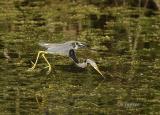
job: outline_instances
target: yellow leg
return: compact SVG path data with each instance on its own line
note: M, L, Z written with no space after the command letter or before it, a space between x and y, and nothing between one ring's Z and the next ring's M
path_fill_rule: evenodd
M45 54L42 54L42 56L47 63L49 65L47 67L49 68L47 72L48 75L51 71L51 66L49 62L45 56Z
M34 65L30 68L28 69L32 71L33 70L34 70L37 64L39 57L41 53L48 53L44 51L39 51L37 55L37 57L35 63L32 64Z

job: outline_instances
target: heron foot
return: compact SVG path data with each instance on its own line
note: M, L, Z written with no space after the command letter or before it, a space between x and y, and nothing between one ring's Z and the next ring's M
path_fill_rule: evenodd
M47 66L43 68L48 68L48 71L46 73L47 75L51 73L51 66Z
M27 70L29 71L33 71L35 69L36 65L33 61L31 61L32 65L32 67Z
M35 64L32 60L31 62L33 66Z
M32 66L32 67L27 70L29 71L33 71L35 68L35 66Z

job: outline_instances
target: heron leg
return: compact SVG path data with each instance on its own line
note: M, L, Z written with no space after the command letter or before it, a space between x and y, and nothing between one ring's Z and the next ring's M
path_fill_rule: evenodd
M37 55L37 57L35 63L31 62L33 63L33 66L28 70L32 70L30 71L34 70L37 64L40 54L44 53L43 54L48 52L43 51L39 51Z
M47 68L48 67L47 75L48 74L51 72L51 66L49 62L45 56L45 54L42 54L42 56L47 63L48 64Z

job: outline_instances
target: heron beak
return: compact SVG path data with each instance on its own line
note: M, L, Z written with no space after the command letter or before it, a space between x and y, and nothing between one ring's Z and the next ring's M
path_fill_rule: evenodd
M94 69L104 78L105 78L99 69L98 66L93 66Z
M87 62L90 63L91 66L104 78L105 78L101 72L100 71L96 63L94 63L96 62L90 59L87 59Z

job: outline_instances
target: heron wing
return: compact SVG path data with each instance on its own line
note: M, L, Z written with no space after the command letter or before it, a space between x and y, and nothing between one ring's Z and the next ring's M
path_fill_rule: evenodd
M57 47L61 45L62 44L54 43L39 43L39 45L45 48Z
M69 42L61 43L39 43L39 45L47 49L47 52L53 54L61 55L70 56L69 52L70 54L70 49L72 54L70 55L72 56L74 61L77 62L78 61L76 57L75 52L73 48L74 48L73 43L76 41L67 41Z
M79 63L79 62L76 56L75 51L74 49L70 49L69 52L69 56L75 63Z
M62 46L71 46L72 44L73 43L77 41L66 41L68 42L60 43L42 43L44 42L39 43L39 45L46 48L50 48Z

